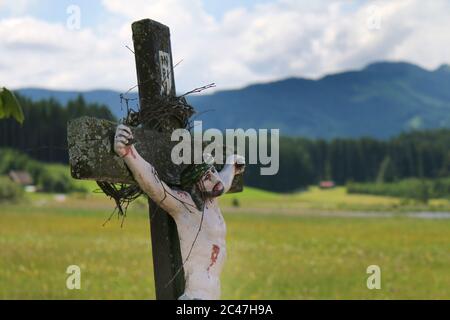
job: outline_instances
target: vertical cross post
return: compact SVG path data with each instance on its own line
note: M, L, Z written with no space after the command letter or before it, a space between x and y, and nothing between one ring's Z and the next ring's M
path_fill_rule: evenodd
M169 27L149 19L133 22L132 28L138 83L140 106L141 110L154 108L156 101L161 101L160 97L164 95L174 96L176 94L175 87ZM161 209L155 202L149 199L149 210L152 246L156 299L172 300L178 298L184 291L184 273L182 269L172 281L176 273L182 266L182 260L176 224L169 214ZM182 125L176 122L166 123L161 130L172 130ZM147 128L154 128L156 119L145 124Z

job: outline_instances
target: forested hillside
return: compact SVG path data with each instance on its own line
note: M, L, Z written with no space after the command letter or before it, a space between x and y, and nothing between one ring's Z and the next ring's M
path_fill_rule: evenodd
M259 166L250 164L246 176L246 183L252 186L275 191L292 191L312 184L316 184L322 180L332 180L341 185L351 181L358 182L390 182L410 177L429 178L445 177L450 176L450 129L439 129L441 130L416 131L400 135L389 140L379 140L371 138L322 140L282 137L280 141L280 171L275 177L259 175Z
M328 75L319 79L291 78L265 83L253 84L241 89L220 90L211 94L206 90L204 95L188 95L188 99L199 113L198 119L203 121L203 127L223 129L230 128L280 128L282 135L329 139L334 138L357 138L368 136L380 139L390 138L405 131L450 127L450 66L444 65L434 70L427 70L413 64L400 62L381 62L371 64L361 70L349 71ZM104 90L82 92L87 101L107 104L117 118L126 115L120 102L119 92ZM64 104L77 96L78 92L54 91L39 89L23 89L18 92L37 100L46 97L53 97ZM131 92L129 98L137 99L137 93ZM138 101L133 101L134 108Z
M48 162L57 162L68 163L67 144L67 121L84 115L97 117L112 120L116 120L107 106L94 103L87 103L81 95L70 101L65 106L54 99L45 99L34 102L27 98L18 95L18 98L23 108L25 120L22 126L15 121L10 119L0 121L0 147L9 147L22 151L36 159Z

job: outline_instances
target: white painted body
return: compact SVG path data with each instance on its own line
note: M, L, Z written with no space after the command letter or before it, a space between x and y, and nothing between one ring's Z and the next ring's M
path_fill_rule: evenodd
M173 217L176 223L180 240L182 258L184 262L185 284L184 296L194 299L219 299L221 294L220 283L221 272L226 259L226 225L219 206L217 197L206 198L204 212L199 211L188 192L172 189L160 180L154 167L142 158L133 145L127 146L128 140L133 139L131 131L127 126L119 125L116 132L115 143L114 147L117 154L123 158L141 188L148 196ZM211 191L215 185L221 183L223 187L223 193L227 192L231 186L234 175L243 172L244 166L236 167L235 163L244 164L243 157L233 155L228 158L224 167L219 173L213 171L207 179L202 178L204 188ZM194 239L198 233L197 241Z

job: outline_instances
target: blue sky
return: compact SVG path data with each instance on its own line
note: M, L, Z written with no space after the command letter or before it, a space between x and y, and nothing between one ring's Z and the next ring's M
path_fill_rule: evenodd
M177 87L181 92L212 82L217 84L218 89L237 88L253 83L271 81L288 77L317 78L329 73L362 68L369 63L382 60L409 61L431 70L450 61L450 46L450 2L443 0L428 2L416 0L385 0L363 1L341 0L331 1L273 0L88 0L0 0L0 82L14 88L39 87L58 89L87 89L104 88L122 90L132 86L136 80L133 58L125 46L132 46L130 24L137 19L150 18L169 25L171 29L174 62L184 60L176 70ZM70 28L71 14L66 11L73 4L80 9L80 28Z
M32 17L52 23L65 23L66 17L65 13L68 6L75 4L81 7L84 13L83 16L83 22L88 26L94 26L101 22L102 17L106 14L100 1L94 0L75 0L77 1L69 0L42 0L38 1L32 1L27 5L22 7L20 4L16 7L12 5L8 7L0 13L0 18L20 17L26 15L32 16Z
M66 16L63 14L68 6L73 5L77 5L85 12L83 16L83 25L93 27L101 23L102 20L109 15L102 4L101 0L40 0L31 2L28 6L21 8L20 4L15 8L11 6L4 10L0 11L0 18L4 18L21 16L25 14L48 22L57 23L65 23ZM221 19L224 13L234 8L243 7L250 9L257 4L266 3L270 3L271 0L203 0L202 3L205 10L216 18Z

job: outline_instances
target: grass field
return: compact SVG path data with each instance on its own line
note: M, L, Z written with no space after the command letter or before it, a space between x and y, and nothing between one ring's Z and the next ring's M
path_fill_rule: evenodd
M305 193L289 195L277 195L248 188L243 194L227 195L223 200L224 213L228 226L228 258L222 278L223 299L386 299L399 298L434 299L441 298L450 299L450 219L420 219L407 217L402 213L406 208L449 211L447 202L435 200L426 208L417 207L394 198L368 196L346 195L344 189L325 191L314 189ZM53 195L31 195L23 205L2 205L0 217L0 299L8 299L154 299L154 291L149 226L145 201L140 201L131 207L122 229L119 220L113 219L105 227L101 226L112 211L113 203L100 195L70 196L64 201L56 201ZM71 264L80 265L82 272L82 290L66 290L66 268ZM382 290L368 290L366 286L366 268L373 264L380 265L382 273ZM352 210L369 212L362 217L333 216L335 212L347 212ZM371 211L399 211L392 217L380 217ZM234 209L231 205L233 198L237 198L240 206ZM318 213L328 212L327 217Z

